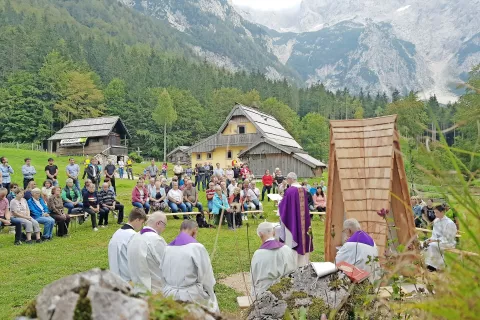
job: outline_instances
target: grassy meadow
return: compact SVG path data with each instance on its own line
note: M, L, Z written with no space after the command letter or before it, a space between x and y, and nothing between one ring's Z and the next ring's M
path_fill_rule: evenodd
M21 312L25 305L37 295L44 286L60 278L97 267L108 268L107 248L110 237L117 229L114 218L110 216L108 228L93 232L89 220L83 225L77 225L76 231L70 226L70 237L66 238L54 237L53 241L36 245L13 246L14 236L3 231L0 235L0 269L4 271L0 275L0 299L2 303L0 310L0 319L12 319ZM217 281L230 275L249 270L250 256L261 243L256 234L256 221L249 219L249 232L245 226L235 231L229 231L224 226L218 235L218 245L212 260L212 264ZM43 171L49 157L54 158L59 170L59 183L64 182L66 178L65 167L68 163L68 157L59 157L43 152L0 148L0 156L5 156L14 170L13 182L22 183L21 167L26 157L30 157L37 171L36 180L38 186L46 179ZM240 314L235 297L243 295L224 285L217 284L216 289L217 297L222 311L233 316ZM131 207L130 194L136 182L130 180L116 179L119 202L124 204L127 217ZM324 224L315 216L313 227L315 250L313 256L313 261L323 261L323 246ZM203 243L209 252L213 251L217 233L217 229L200 229L198 240ZM179 229L181 221L171 219L163 236L167 242L173 240ZM272 211L274 210L273 202L263 201L264 209L269 220L274 222L278 219ZM140 173L149 164L134 164L134 174ZM200 201L206 206L205 193L200 192ZM83 157L76 157L77 164L82 165Z

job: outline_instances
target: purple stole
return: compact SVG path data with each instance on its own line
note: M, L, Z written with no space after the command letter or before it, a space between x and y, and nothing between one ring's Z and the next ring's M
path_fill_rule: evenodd
M276 240L268 240L270 241L266 241L261 245L260 249L273 250L280 248L284 246L284 244Z
M168 245L171 246L181 246L193 243L198 243L198 241L194 238L187 234L183 232L179 232L181 233Z
M362 231L356 231L347 241L347 242L351 242L360 243L368 245L372 247L374 246L374 241L366 232Z
M154 230L149 228L143 228L140 232L141 236L142 235L145 233L153 232L154 233L158 233Z

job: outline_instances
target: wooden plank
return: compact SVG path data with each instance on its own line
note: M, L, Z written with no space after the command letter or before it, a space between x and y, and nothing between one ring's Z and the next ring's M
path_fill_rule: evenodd
M390 188L390 179L388 178L370 178L364 180L365 182L365 188L370 189L376 188L381 189L385 189L389 190Z
M350 158L346 159L338 159L337 164L338 162L338 166L340 169L349 168L364 168L365 166L365 158Z
M374 147L391 146L393 141L393 137L382 137L380 138L376 138L354 139L339 139L335 140L335 145L337 149L348 148L363 148Z
M363 138L376 138L380 137L391 136L393 137L394 130L393 127L392 128L383 130L375 131L370 131L364 132Z
M345 206L345 210L346 212L355 211L359 211L366 210L367 208L366 200L345 200L344 202Z
M353 132L366 132L379 131L387 129L393 129L394 127L394 123L388 123L386 124L382 124L370 126L349 127L336 127L332 128L332 129L334 133Z
M364 190L360 189L356 190L344 190L343 192L343 196L345 201L362 200L366 200L366 195Z
M349 190L365 189L366 187L366 179L347 179L342 181L342 188L344 191Z
M384 124L394 123L396 119L396 115L390 115L392 116L387 116L374 118L370 119L365 119L357 120L359 119L345 120L332 120L330 121L331 127L335 128L342 127L346 128L349 127L362 127L379 125Z

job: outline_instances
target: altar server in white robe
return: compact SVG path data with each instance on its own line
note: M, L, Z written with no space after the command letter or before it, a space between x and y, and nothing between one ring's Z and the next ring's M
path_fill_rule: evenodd
M128 245L127 250L128 265L132 282L133 281L136 290L141 292L148 291L155 293L161 292L163 285L161 278L161 271L160 267L164 256L167 245L161 234L165 229L167 224L167 219L164 213L159 212L155 212L150 215L144 228L138 233L133 236Z
M251 295L254 301L261 294L269 289L272 284L281 278L295 271L297 267L297 261L293 250L279 241L275 240L274 235L274 224L267 222L261 222L257 229L257 235L261 238L262 244L260 248L254 252L251 264L251 272L252 282Z
M346 262L370 273L369 279L371 283L378 279L379 279L381 270L378 262L373 260L378 256L378 250L374 241L366 232L362 231L359 222L355 219L348 219L344 221L343 228L344 236L346 240L343 246L338 251L335 259L335 263Z
M135 235L137 231L141 229L147 218L144 210L139 208L133 208L129 216L129 221L114 233L109 243L108 250L109 267L111 272L115 273L127 282L131 280L130 273L128 268L127 249L128 244L132 237Z
M427 267L430 271L435 271L439 269L443 269L445 267L444 254L444 249L455 248L456 242L455 236L457 232L457 228L454 222L449 218L445 216L445 209L443 205L437 205L434 210L436 218L433 222L433 230L431 238L425 241L428 246L425 255L425 260Z
M210 259L207 251L204 246L197 241L198 226L196 221L186 220L181 223L180 234L167 246L161 268L162 270L162 280L164 284L163 293L165 296L169 296L178 301L185 301L197 303L206 307L213 312L219 312L217 300L214 291L215 279Z

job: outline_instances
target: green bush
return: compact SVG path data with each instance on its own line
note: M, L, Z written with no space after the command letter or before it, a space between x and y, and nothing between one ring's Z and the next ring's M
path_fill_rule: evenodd
M142 157L136 153L134 152L130 152L132 153L128 153L130 154L128 155L130 159L131 159L136 163L142 163L143 161L143 157Z

